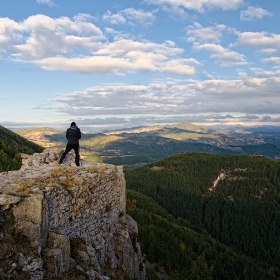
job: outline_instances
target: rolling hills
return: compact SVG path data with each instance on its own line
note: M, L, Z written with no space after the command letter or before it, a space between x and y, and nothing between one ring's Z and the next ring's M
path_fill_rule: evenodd
M231 154L235 155L258 154L274 159L280 159L280 136L277 130L270 128L265 128L226 130L220 130L208 129L186 122L172 125L162 125L147 127L141 127L116 131L106 131L98 133L83 133L80 143L82 149L81 152L85 160L93 161L97 161L119 165L124 165L125 168L130 167L135 167L174 155L181 152L204 152L214 154ZM65 131L50 129L52 128L32 128L34 129L15 130L15 132L29 140L46 147L53 146L64 146L66 142L65 135Z

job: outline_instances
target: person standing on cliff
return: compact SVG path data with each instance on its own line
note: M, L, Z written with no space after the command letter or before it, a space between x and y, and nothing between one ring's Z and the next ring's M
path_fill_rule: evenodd
M80 166L79 161L80 157L79 152L79 140L81 137L81 132L75 122L72 122L70 128L67 129L66 134L66 139L68 140L66 148L59 161L59 164L63 164L62 163L66 155L73 149L74 149L75 153L75 162L76 166Z

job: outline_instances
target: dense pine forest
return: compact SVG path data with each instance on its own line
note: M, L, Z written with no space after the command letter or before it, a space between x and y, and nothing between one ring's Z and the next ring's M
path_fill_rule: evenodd
M21 158L20 153L32 154L36 152L42 152L43 148L27 140L15 133L7 129L0 125L0 172L11 170L18 170L21 166Z
M136 220L139 226L142 249L149 262L165 267L166 271L175 279L280 279L280 163L261 156L212 155L201 153L183 153L140 168L125 171L129 199L137 201L135 210L131 214ZM159 279L154 270L149 270L152 279Z

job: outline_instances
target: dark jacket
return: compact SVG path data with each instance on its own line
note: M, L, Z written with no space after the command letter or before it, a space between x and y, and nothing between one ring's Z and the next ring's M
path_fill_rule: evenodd
M78 143L80 138L81 138L81 133L80 129L76 126L71 126L71 127L67 129L66 134L66 139L67 139L69 144L74 144Z

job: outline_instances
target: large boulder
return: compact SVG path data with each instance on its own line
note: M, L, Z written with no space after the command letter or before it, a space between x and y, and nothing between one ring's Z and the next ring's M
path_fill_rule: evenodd
M32 246L36 246L40 255L42 249L45 245L46 240L48 235L48 207L47 202L43 195L37 194L30 197L25 198L17 205L13 208L13 213L16 219L16 225L18 229L22 231L25 236L28 237Z

